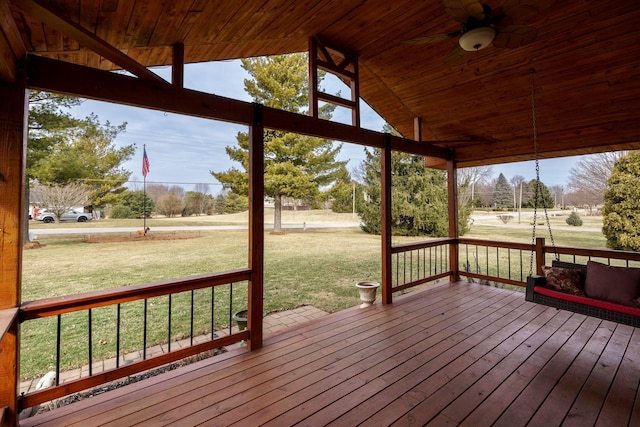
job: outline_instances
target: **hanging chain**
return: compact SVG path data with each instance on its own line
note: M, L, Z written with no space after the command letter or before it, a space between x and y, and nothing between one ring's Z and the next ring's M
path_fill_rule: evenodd
M532 251L530 261L529 275L533 275L533 266L536 240L537 208L541 192L540 171L538 153L538 136L536 116L535 93L535 68L530 68L531 83L531 97L532 119L533 136L534 148L535 162L536 180L534 198L533 229L532 227ZM546 223L551 241L555 257L559 262L559 255L557 252L555 243L551 228L548 212L545 203L542 203L544 211Z

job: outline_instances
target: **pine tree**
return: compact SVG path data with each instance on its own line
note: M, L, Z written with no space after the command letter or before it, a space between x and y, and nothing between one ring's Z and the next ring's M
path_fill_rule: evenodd
M318 193L320 187L328 185L335 181L339 170L346 163L335 160L342 145L334 145L332 141L295 134L266 129L264 139L265 163L264 173L265 195L274 198L274 232L281 232L281 209L283 196L298 198L314 198ZM245 89L254 101L266 106L303 114L308 106L308 79L306 54L293 54L242 60L242 67L250 73L251 79L245 81ZM213 176L222 183L224 188L241 195L248 195L248 165L249 157L248 148L249 142L247 133L239 133L236 138L238 143L237 147L227 147L226 151L230 158L240 164L243 170L234 167L224 172L212 172ZM320 113L323 118L329 119L334 108L326 105Z
M498 178L494 189L492 201L492 205L497 208L505 208L512 207L513 205L512 188L509 184L505 176L501 172Z

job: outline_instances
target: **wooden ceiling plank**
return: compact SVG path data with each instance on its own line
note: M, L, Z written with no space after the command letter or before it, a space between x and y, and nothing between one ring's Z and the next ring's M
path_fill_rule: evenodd
M24 12L59 30L73 38L83 45L126 70L141 78L167 83L166 81L140 64L134 61L129 57L117 49L98 38L84 28L73 22L66 20L38 1L36 0L20 0L20 2L13 1L13 5Z
M149 42L150 45L158 45L165 46L183 42L201 11L192 11L190 2L168 2L166 4Z
M220 33L225 26L232 20L237 12L239 7L242 3L231 1L225 1L220 4L209 1L202 10L202 12L194 24L192 29L185 40L185 45L212 44L221 40Z

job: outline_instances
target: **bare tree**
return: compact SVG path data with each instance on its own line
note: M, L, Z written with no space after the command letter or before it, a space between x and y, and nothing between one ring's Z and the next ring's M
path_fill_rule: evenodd
M513 188L513 202L514 210L519 212L522 204L522 186L525 181L525 177L521 175L514 175L509 181ZM520 213L519 215L519 221L520 219Z
M581 204L586 205L590 213L595 206L603 203L604 199L604 193L607 187L607 182L609 178L616 161L628 153L628 151L620 151L618 152L609 152L583 156L569 172L570 173L568 185L574 194L581 195Z
M459 204L463 206L476 198L475 190L478 184L485 184L492 179L493 171L492 166L480 166L476 167L471 167L458 169L457 180L459 196Z
M75 207L82 206L88 201L91 191L84 185L75 183L71 183L66 185L47 185L37 184L32 191L46 209L54 214L57 223L61 215Z
M554 199L554 207L557 207L560 203L560 207L564 209L564 201L565 191L564 186L560 185L553 185L549 187L549 189Z

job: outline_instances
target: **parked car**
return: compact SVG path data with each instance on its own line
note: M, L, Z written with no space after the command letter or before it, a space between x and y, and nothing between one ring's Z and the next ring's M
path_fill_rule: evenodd
M79 212L74 210L70 210L62 215L59 220L62 222L85 222L93 219L90 213ZM37 215L35 219L42 222L46 223L50 223L55 222L55 216L52 212L46 211L42 211Z

